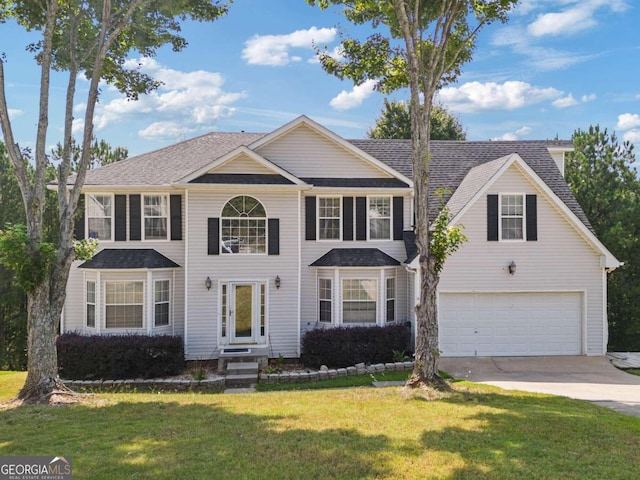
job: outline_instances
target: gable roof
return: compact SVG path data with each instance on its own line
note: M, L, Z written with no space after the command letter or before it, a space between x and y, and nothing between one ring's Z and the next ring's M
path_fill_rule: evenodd
M89 260L80 265L79 268L90 269L157 269L176 268L180 267L179 265L154 249L104 249L96 254Z

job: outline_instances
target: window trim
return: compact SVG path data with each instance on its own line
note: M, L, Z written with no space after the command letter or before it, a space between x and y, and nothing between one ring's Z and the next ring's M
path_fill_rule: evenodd
M342 277L340 284L340 315L341 313L340 322L342 325L346 325L353 326L353 325L372 326L379 325L379 311L380 307L379 298L380 294L379 289L379 278L375 277L359 276L357 277ZM374 302L376 306L375 311L375 317L373 322L345 322L344 308L345 300L344 289L345 280L349 281L354 280L365 281L373 281L375 286L373 290L376 295ZM346 300L349 302L360 302L362 303L369 302L372 300Z
M146 330L145 311L146 304L145 300L146 294L146 282L143 280L106 280L103 282L104 290L104 298L102 306L104 325L104 329L110 331L141 331ZM138 327L111 327L107 326L107 306L111 306L114 305L142 305L142 325ZM142 284L142 299L141 303L123 303L107 304L107 284L116 284L118 283L138 283Z
M344 218L343 209L344 209L343 202L343 195L325 195L316 195L316 241L323 242L339 242L343 241L343 222ZM339 199L339 214L337 218L339 222L338 231L338 238L333 238L329 239L325 238L321 238L321 234L320 223L321 219L327 220L328 219L334 219L337 217L320 217L320 207L321 199Z
M389 323L396 322L397 316L397 301L396 303L397 295L397 284L396 277L395 276L391 277L385 277L385 282L384 284L385 288L384 292L385 296L384 310L385 314L385 324ZM389 297L388 294L389 288L388 284L391 279L393 282L393 297ZM389 311L389 301L393 302L393 318L390 320L388 315Z
M150 242L165 242L170 240L171 222L171 218L169 194L163 193L148 192L141 194L141 200L140 204L141 212L141 241ZM145 220L148 218L166 218L166 227L165 238L147 238L146 224ZM145 199L148 197L163 197L165 200L166 216L147 216L145 213Z
M498 194L498 242L518 243L527 241L526 222L527 215L526 208L526 194L519 192L506 192ZM512 239L504 239L503 235L502 218L503 220L502 207L502 199L507 196L516 196L521 197L522 203L522 215L521 217L513 215L504 216L504 218L522 218L522 238Z
M393 196L389 195L369 195L365 198L367 198L366 208L367 222L367 241L375 242L386 241L393 241ZM373 219L369 212L371 211L370 204L372 198L387 198L389 202L389 217L377 217L383 219L388 218L389 222L389 229L387 238L371 238L371 220Z
M97 283L95 280L85 280L85 310L84 323L86 328L97 329ZM93 325L89 325L88 318L89 306L93 306ZM89 302L88 293L89 295L89 284L93 284L93 302Z
M115 229L115 195L112 193L103 193L97 192L95 193L85 193L85 238L87 239L94 238L90 236L89 220L93 218L107 218L111 219L110 230L110 239L96 239L99 241L114 241ZM96 196L105 197L109 197L111 206L111 215L107 217L101 217L89 216L89 207L90 197L98 197Z
M320 324L324 324L329 325L334 323L334 311L333 313L334 303L333 278L329 277L319 277L317 285L317 294L318 300L317 307L317 322ZM321 315L321 308L322 302L328 302L329 306L329 311L330 321L323 321ZM321 289L320 284L324 281L329 282L328 290L329 294L329 298L321 298Z
M268 255L269 249L269 240L268 221L270 217L264 203L256 197L252 195L242 193L231 197L224 201L220 210L219 223L219 251L220 255L248 255L252 256L257 255ZM227 251L223 246L223 236L224 220L235 220L237 219L252 219L264 221L264 229L265 233L264 238L264 252L239 252L235 253ZM246 197L251 198L261 205L265 213L265 217L227 217L222 214L227 204L237 197Z
M171 279L157 279L153 281L153 328L164 328L172 326L171 309ZM157 322L156 311L156 307L160 304L167 304L167 325L158 325ZM167 282L167 301L156 301L156 289L159 282Z

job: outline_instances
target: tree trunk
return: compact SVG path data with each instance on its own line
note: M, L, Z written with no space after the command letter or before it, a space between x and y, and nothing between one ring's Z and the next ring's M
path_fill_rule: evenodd
M56 342L61 311L57 306L50 301L50 282L48 278L28 294L28 374L24 385L18 394L18 398L28 403L47 403L53 392L66 390L58 375L58 368Z
M443 379L439 376L438 367L439 350L438 345L438 329L437 306L436 300L439 275L436 269L436 260L432 255L425 258L421 257L420 262L421 267L420 271L421 283L420 301L416 308L416 349L414 370L407 383L407 387L415 388L428 386L437 388L446 385Z

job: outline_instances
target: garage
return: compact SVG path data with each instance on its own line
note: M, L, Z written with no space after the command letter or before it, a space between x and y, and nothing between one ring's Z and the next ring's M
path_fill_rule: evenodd
M552 355L582 355L582 294L578 292L523 292L521 293L440 293L439 298L439 314L440 348L443 356L529 356Z

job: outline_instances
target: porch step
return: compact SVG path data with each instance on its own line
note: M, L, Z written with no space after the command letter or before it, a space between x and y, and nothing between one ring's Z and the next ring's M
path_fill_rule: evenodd
M226 386L233 388L246 388L256 384L258 382L259 366L258 362L231 362L226 365L225 371L226 379Z

